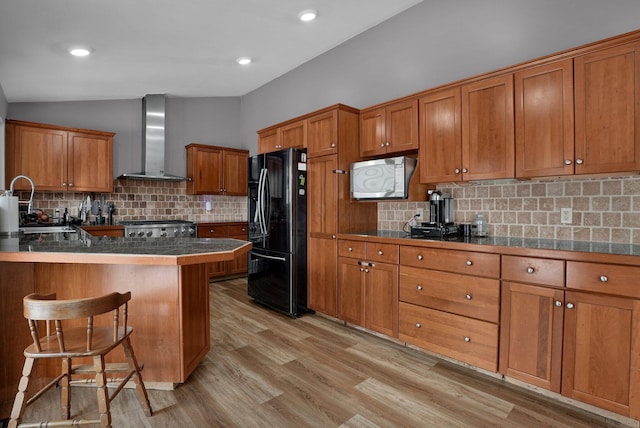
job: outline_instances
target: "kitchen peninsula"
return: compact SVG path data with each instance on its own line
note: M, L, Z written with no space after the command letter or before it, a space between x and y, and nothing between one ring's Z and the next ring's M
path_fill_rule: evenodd
M33 292L44 294L55 292L60 300L101 295L116 291L121 292L131 291L132 297L129 307L129 320L134 329L132 339L138 360L144 363L143 377L148 388L167 389L184 382L210 349L209 303L207 263L230 260L249 251L251 243L234 239L186 238L159 239L155 238L94 237L79 229L73 233L21 234L17 237L0 237L0 278L2 323L0 345L4 351L0 385L0 403L13 400L23 362L22 352L30 340L27 324L22 315L22 297Z

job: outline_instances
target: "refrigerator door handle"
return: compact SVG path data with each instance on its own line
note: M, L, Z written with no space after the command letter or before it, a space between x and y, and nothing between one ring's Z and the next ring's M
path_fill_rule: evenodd
M282 261L286 261L286 258L282 257L271 256L259 254L254 252L251 252L251 254L255 256L260 258L264 258L272 260Z
M258 220L261 235L266 236L265 212L264 214L265 206L265 193L266 175L267 171L266 168L263 168L260 173L259 183L258 188L258 201L256 209L256 216Z

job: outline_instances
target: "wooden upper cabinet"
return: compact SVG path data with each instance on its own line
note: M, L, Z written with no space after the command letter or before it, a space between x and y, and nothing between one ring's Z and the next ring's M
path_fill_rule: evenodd
M280 137L279 128L274 128L276 129L271 129L258 133L258 153L266 153L274 151L281 149Z
M301 120L294 123L281 127L279 130L281 144L281 148L307 148L307 120Z
M640 74L639 66L640 42L634 42L578 56L574 60L575 88L575 174L606 173L635 171L640 169Z
M542 65L516 73L514 78L515 94L515 123L516 127L515 154L516 177L537 177L567 175L574 174L574 120L573 63L572 58L561 61Z
M419 100L420 120L420 145L419 150L420 182L425 183L456 182L462 180L462 173L461 100L461 89L456 87L422 96Z
M338 110L333 110L307 119L307 152L309 157L320 156L338 153Z
M308 212L313 214L308 216L308 232L311 234L319 234L334 235L338 233L338 200L336 196L339 194L339 183L340 175L336 171L338 168L338 161L337 156L331 156L313 157L308 160L308 194L314 196L307 199ZM343 179L347 180L346 175Z
M37 190L54 191L85 191L107 193L113 190L113 133L70 128L27 122L7 120L6 131L6 180L7 186L16 175L26 175L33 180ZM30 184L25 180L20 180L15 183L15 190L30 190Z
M225 195L232 196L247 196L248 151L244 150L196 144L186 145L187 153L187 194L194 194Z
M463 178L467 180L501 179L514 177L514 113L513 90L513 74L473 82L462 86L462 140Z
M418 98L395 102L386 106L362 111L360 119L360 156L367 157L418 150Z

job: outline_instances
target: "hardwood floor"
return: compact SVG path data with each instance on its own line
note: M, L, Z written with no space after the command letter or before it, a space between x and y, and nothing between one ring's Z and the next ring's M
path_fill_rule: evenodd
M148 391L155 416L146 418L132 390L124 390L112 404L114 427L427 427L577 427L619 426L618 422L563 405L493 378L469 370L319 316L309 315L295 320L255 305L247 296L245 278L211 284L211 313L212 349L187 382L173 391ZM28 409L23 422L58 417L58 391L51 391ZM94 389L74 388L72 398L72 415L96 413Z

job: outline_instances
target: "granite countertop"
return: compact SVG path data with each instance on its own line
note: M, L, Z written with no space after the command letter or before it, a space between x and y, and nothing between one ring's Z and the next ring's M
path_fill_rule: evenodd
M217 261L213 258L232 259L235 252L244 252L251 244L242 240L227 238L204 238L186 237L164 238L128 237L103 237L93 236L79 229L72 233L17 234L10 236L0 236L0 261L39 261L35 255L46 261L54 261L87 263L102 259L101 263L108 263L110 259L126 262L128 257L136 263L144 260L152 264L186 264L198 262Z
M569 251L614 255L623 255L640 256L640 245L596 242L544 239L518 238L492 236L481 238L457 236L442 238L423 238L411 237L410 234L403 231L381 230L377 230L359 233L343 234L345 235L364 236L385 238L402 239L413 242L418 241L449 242L466 243L484 246L489 246L515 248Z

